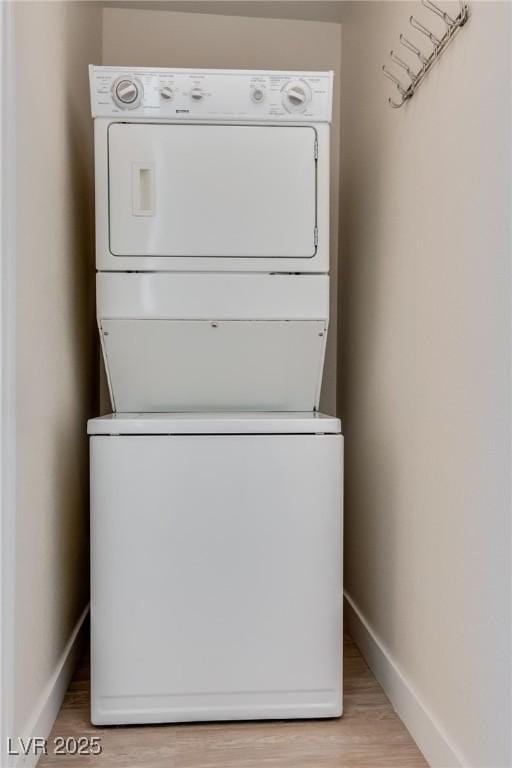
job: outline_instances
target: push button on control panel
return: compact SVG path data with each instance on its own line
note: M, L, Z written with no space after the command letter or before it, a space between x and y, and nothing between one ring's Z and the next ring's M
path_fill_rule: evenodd
M258 86L254 86L251 91L251 97L254 102L259 103L263 102L265 98L265 88Z

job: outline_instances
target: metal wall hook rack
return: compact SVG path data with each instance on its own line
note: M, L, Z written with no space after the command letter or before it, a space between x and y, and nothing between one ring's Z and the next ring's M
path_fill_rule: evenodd
M436 35L412 14L408 20L413 29L427 37L433 48L430 54L425 53L402 34L400 36L400 42L407 50L415 55L419 63L419 69L415 69L392 50L390 56L393 63L405 71L410 82L405 84L391 71L384 64L382 68L384 75L394 83L401 97L401 101L396 101L391 98L387 99L393 108L399 108L411 98L433 65L453 39L458 30L466 24L470 16L469 3L459 0L459 12L455 19L431 0L421 0L421 5L442 19L446 27L445 33L441 36Z

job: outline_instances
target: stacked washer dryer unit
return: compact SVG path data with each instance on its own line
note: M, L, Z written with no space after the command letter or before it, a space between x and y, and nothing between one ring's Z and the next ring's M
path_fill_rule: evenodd
M90 67L92 110L95 120L97 317L114 414L91 420L92 612L92 721L101 724L268 718L329 717L341 715L342 438L338 419L317 413L329 316L329 124L331 119L332 73L167 70Z

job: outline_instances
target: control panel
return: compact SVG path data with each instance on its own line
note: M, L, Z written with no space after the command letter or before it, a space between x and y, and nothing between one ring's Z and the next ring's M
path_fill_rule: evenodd
M93 117L118 117L192 121L196 120L270 122L290 121L297 122L331 122L333 72L289 72L234 70L203 70L136 68L90 66L91 107Z

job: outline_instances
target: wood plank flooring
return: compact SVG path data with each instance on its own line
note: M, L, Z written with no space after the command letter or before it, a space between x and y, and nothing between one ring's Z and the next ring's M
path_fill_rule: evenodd
M89 719L89 670L87 660L79 668L70 686L50 738L48 755L41 758L39 768L74 766L78 768L92 767L99 768L427 768L427 764L392 707L350 638L345 636L344 659L344 716L339 720L272 721L130 727L93 727ZM100 736L103 752L98 756L64 756L52 754L52 740L58 736L93 736Z

